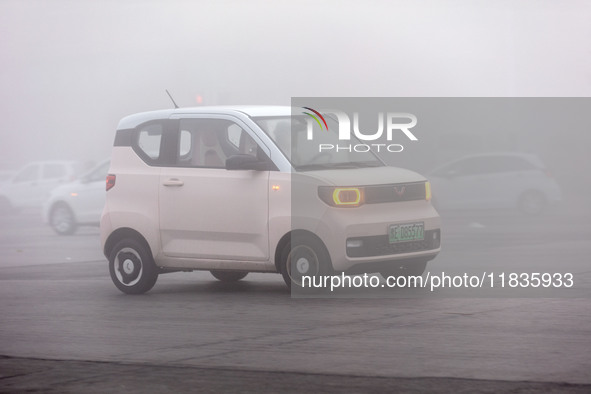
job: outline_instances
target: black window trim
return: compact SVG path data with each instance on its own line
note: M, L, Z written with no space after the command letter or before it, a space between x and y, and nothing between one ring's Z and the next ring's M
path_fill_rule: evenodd
M206 120L204 121L214 120L227 121L235 124L240 127L242 132L249 136L258 145L257 154L257 158L269 164L269 171L279 171L278 167L271 159L266 151L271 151L256 134L241 119L228 115L223 115L209 116L201 114L179 114L169 119L177 121L176 132L170 135L175 135L175 138L170 138L172 145L173 143L170 163L166 167L188 168L211 169L219 169L226 170L226 166L215 166L217 167L194 165L188 166L177 162L180 152L180 135L182 131L180 125L181 120ZM226 143L234 149L234 146L226 136Z
M174 155L176 152L175 142L178 138L178 120L165 118L161 119L151 120L140 124L136 127L131 129L121 129L116 132L114 146L129 146L142 160L146 164L153 167L159 167L172 166L175 159ZM158 158L154 159L149 156L139 147L138 142L139 134L143 128L154 124L158 124L162 126L162 133Z
M134 128L124 129L117 130L114 143L115 147L131 147L134 152L139 156L146 165L153 167L205 168L224 169L226 167L210 167L198 166L186 167L177 163L177 158L180 148L179 144L180 140L180 121L183 119L214 119L227 120L235 123L255 141L259 147L257 156L268 163L272 164L270 171L279 171L278 167L274 164L266 150L270 150L253 131L249 129L247 125L239 119L232 116L180 116L179 115L170 118L156 119L141 123ZM142 129L153 124L162 124L162 137L160 145L159 157L156 159L149 157L138 145L138 136Z

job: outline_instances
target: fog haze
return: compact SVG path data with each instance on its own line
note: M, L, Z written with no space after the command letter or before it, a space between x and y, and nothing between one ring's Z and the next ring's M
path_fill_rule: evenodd
M0 76L3 125L0 135L0 169L15 169L32 160L60 158L97 161L109 155L118 119L131 113L171 107L164 89L169 89L180 106L195 106L200 95L204 104L289 104L291 96L589 96L591 89L591 4L583 1L506 1L482 2L460 1L372 1L368 2L336 1L314 2L224 1L212 2L112 1L90 2L58 1L4 1L0 3Z
M591 393L591 203L591 158L591 0L455 0L311 1L0 0L0 393L9 392L441 392L550 392ZM117 152L108 166L118 122L127 115L172 107L166 88L180 106L250 104L308 106L295 128L285 119L256 119L261 128L243 131L244 121L180 119L178 123L160 121L119 134ZM330 282L298 299L297 278L316 273ZM77 179L79 163L29 163L54 159L105 164ZM368 274L378 280L377 288L354 285ZM385 167L366 153L371 149L387 164L420 173ZM281 153L302 165L294 175ZM332 116L324 126L312 114ZM158 281L144 297L122 294L149 290ZM332 289L335 277L344 285Z

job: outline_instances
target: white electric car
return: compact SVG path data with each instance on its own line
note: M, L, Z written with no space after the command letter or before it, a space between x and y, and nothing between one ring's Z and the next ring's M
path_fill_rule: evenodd
M304 149L309 117L292 113L291 107L239 106L171 109L137 114L122 119L118 125L106 185L106 203L101 219L101 239L113 282L121 291L131 294L142 293L152 288L161 272L210 270L215 277L224 281L240 280L250 272L281 273L288 286L301 285L302 277L338 272L422 275L428 261L440 252L440 218L430 201L430 185L422 175L403 169L388 167L373 152L316 152ZM337 127L331 127L319 136L325 142L338 142Z

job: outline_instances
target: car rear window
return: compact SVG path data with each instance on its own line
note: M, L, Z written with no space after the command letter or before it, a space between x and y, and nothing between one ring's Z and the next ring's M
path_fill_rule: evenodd
M153 160L157 160L160 155L160 150L162 138L162 125L159 123L155 123L144 126L140 129L137 135L137 147L149 158Z

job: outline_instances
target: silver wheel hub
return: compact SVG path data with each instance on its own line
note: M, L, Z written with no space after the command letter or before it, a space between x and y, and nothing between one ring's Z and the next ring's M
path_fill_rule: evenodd
M123 263L122 265L123 270L126 274L130 274L133 272L134 268L134 264L130 259L126 259Z
M54 227L55 227L62 231L66 231L69 228L71 220L69 213L65 208L59 208L54 212L53 219L53 223Z
M296 267L297 271L301 274L304 274L308 272L310 268L310 263L307 259L302 257L303 258L299 258L296 262Z
M134 286L143 278L143 269L141 257L137 251L132 248L125 247L118 252L114 262L114 272L118 281L125 286Z
M298 285L301 285L302 277L307 276L313 276L318 274L320 269L320 264L316 253L313 248L307 245L295 245L289 253L287 260L287 272L291 280Z

